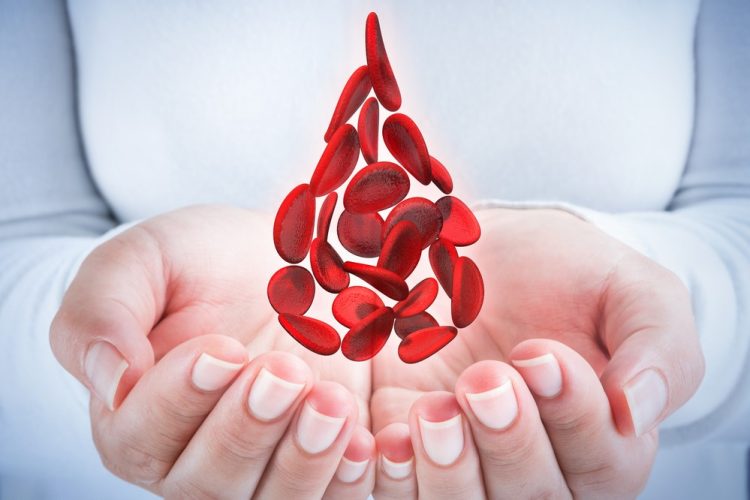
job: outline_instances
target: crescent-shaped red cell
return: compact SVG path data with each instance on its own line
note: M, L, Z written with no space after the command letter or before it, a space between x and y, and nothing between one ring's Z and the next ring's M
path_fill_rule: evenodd
M378 213L356 214L347 211L343 211L339 218L337 226L337 232L339 240L346 250L355 255L368 258L377 257L381 251L384 222L382 218Z
M464 256L457 259L453 277L453 291L451 303L451 313L453 324L459 328L464 328L472 323L478 315L482 307L484 296L484 286L481 274L477 266L470 258Z
M302 345L308 349L318 354L325 355L330 355L338 351L341 342L339 335L334 328L322 321L305 316L288 314L280 314L278 318L281 325L290 335Z
M420 231L422 242L422 248L426 248L438 238L442 225L442 217L439 211L433 202L425 198L419 197L415 197L405 199L393 208L386 218L384 232L385 230L384 239L395 225L402 220L407 220L415 224Z
M439 199L435 204L441 214L443 221L442 227L440 233L440 237L449 241L458 246L467 246L473 244L480 238L481 232L480 226L476 218L471 209L458 198L451 196L446 196Z
M447 240L440 238L430 246L429 253L429 260L434 274L443 289L448 296L452 298L453 290L453 278L455 265L458 258L458 254L454 245Z
M378 18L372 11L368 16L366 22L365 44L367 65L375 94L385 108L391 111L396 111L401 105L401 98L400 91L388 58L383 41Z
M349 120L366 99L372 87L367 65L357 68L351 75L344 87L335 108L327 130L323 139L328 142L338 128Z
M392 308L397 318L403 318L410 317L425 311L434 301L438 292L438 282L433 278L426 278L413 287L406 299L399 302Z
M447 169L440 161L430 155L432 181L444 194L450 194L453 189L453 181Z
M392 207L402 200L408 194L410 186L409 178L403 168L393 162L377 162L364 167L356 173L349 183L344 193L343 202L345 210L354 213L362 213L377 212Z
M328 143L311 177L310 186L312 194L317 197L326 195L340 186L347 180L353 171L359 156L359 142L356 129L352 125L344 124L337 129Z
M348 287L350 279L348 273L343 270L343 261L334 248L325 240L317 237L312 243L310 253L310 263L313 275L322 288L331 293L337 293Z
M408 287L405 281L401 277L394 273L385 269L365 264L348 261L344 263L344 270L358 277L371 285L379 291L394 300L402 300L408 296Z
M353 361L363 361L371 358L377 354L383 347L387 341L392 330L394 320L393 311L388 307L381 307L364 318L354 325L344 337L342 342L341 349L344 356Z
M385 121L382 128L382 135L384 143L394 158L422 184L428 185L432 179L430 158L426 144L420 130L411 118L401 113L396 113L389 116Z
M422 250L422 236L418 228L414 223L408 220L401 220L389 231L383 243L377 266L393 272L405 279L411 274L416 267L420 259Z
M315 292L315 281L308 270L300 266L293 265L284 267L273 274L268 283L267 294L270 304L277 313L286 313L298 315L304 314L309 308L313 301Z
M394 329L397 335L402 339L414 332L426 328L435 327L439 325L432 315L425 311L409 317L395 319Z
M457 328L449 326L436 326L415 331L407 335L401 342L398 349L398 354L401 360L407 363L414 363L419 362L433 355L454 339L457 334Z
M301 262L306 256L311 243L315 224L315 200L308 184L301 184L293 189L282 202L275 218L273 230L273 239L276 250L280 257L286 261L293 264Z
M326 240L328 239L329 230L338 197L337 192L330 192L322 203L318 216L317 225L317 237Z
M378 158L378 143L379 121L379 106L376 98L370 97L363 104L359 114L357 127L359 136L360 145L363 157L368 164L377 162Z
M383 302L377 294L368 288L361 286L351 286L341 291L334 300L332 306L333 315L338 322L345 326L350 328L369 314L378 309L384 306Z

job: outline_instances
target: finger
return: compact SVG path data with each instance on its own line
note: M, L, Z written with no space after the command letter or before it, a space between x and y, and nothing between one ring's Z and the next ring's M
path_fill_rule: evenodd
M465 370L458 378L455 388L456 397L467 417L479 453L487 496L493 498L571 498L556 460L554 451L545 432L534 400L521 376L510 366L502 362L489 360L476 363Z
M292 354L281 352L271 352L254 359L227 390L195 434L164 481L165 496L172 498L251 498L281 436L285 434L294 413L313 383L313 375L307 364Z
M357 425L337 469L336 473L325 493L324 498L335 499L345 498L350 499L366 499L372 492L375 479L375 463L376 451L375 440L370 431L360 425Z
M247 355L243 345L228 337L212 335L195 338L177 347L146 373L132 390L129 396L115 412L110 412L98 400L92 400L91 409L94 439L103 461L112 472L130 482L158 491L160 484L192 436L220 398L224 390L246 363Z
M414 457L408 423L395 422L384 427L375 436L379 457L379 466L377 470L376 484L373 494L376 499L417 499L417 487L416 476L414 472Z
M357 404L353 395L341 385L333 382L317 382L302 404L285 436L281 439L256 492L256 498L262 499L295 498L301 497L318 498L322 496L335 473L356 426L358 415Z
M657 449L656 431L638 439L623 436L617 430L605 392L592 367L574 350L559 342L543 339L536 339L521 343L510 353L510 358L536 397L537 407L561 469L568 485L576 498L623 497L635 498L644 487Z

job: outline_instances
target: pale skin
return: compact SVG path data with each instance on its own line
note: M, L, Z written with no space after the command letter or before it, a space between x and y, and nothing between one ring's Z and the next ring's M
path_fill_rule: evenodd
M184 209L145 221L100 246L86 260L67 293L51 328L51 346L60 363L92 391L91 417L94 439L105 466L120 477L166 497L279 498L367 498L415 498L634 497L644 486L658 445L657 424L693 395L703 375L703 363L687 291L673 274L574 216L557 210L485 210L478 213L484 234L470 254L483 272L486 287L485 304L478 320L435 356L417 365L404 365L395 354L396 338L371 362L353 363L340 356L321 357L304 350L280 328L264 294L269 275L282 264L269 247L271 219L241 209L206 206ZM287 408L269 421L253 410L247 398L263 370L298 389ZM428 454L421 422L454 422L458 414L458 448L448 452L448 463L438 463ZM129 366L110 392L104 368L86 363L92 345L105 340L120 352ZM308 406L341 426L325 449L311 453L306 449L305 416ZM475 412L476 401L498 392L506 395L502 412ZM199 378L202 353L220 361L208 391ZM329 320L327 305L315 304L309 315ZM401 464L399 478L390 477L383 461ZM367 464L347 469L339 463Z

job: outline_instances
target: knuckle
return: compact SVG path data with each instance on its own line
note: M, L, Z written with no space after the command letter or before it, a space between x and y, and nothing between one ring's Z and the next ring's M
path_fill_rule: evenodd
M222 425L215 425L207 428L208 438L206 442L211 449L210 455L222 457L223 461L235 464L250 465L264 463L268 456L272 454L275 443L268 443L260 432L249 432L245 426L233 423L222 423Z
M191 477L187 477L176 481L169 479L166 480L162 489L162 494L165 499L169 500L173 499L178 500L186 499L195 500L210 500L218 497L217 493L212 491L207 490L201 482Z

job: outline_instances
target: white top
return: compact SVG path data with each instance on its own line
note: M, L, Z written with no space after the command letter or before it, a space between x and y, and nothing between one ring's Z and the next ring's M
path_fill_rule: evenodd
M341 88L354 68L364 63L364 21L368 11L376 8L404 100L403 110L417 120L433 153L453 171L458 195L468 200L565 205L677 273L691 290L707 364L706 378L695 397L666 422L661 451L645 497L738 497L746 494L750 407L748 354L750 319L750 4L737 0L677 0L585 2L537 2L359 1L297 2L289 9L271 0L194 3L73 1L65 3L0 1L0 497L132 498L146 493L109 475L101 466L90 437L86 391L56 363L49 349L48 328L65 288L83 257L117 225L197 202L219 202L272 210L292 186L308 179L323 148L322 137Z

